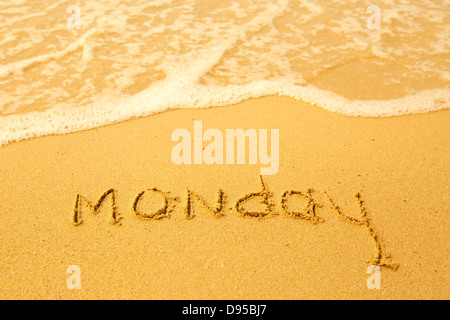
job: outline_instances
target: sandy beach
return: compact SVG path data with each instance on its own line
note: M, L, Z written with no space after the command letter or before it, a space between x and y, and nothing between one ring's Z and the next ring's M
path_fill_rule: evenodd
M342 116L290 98L268 97L246 101L234 106L195 110L175 110L92 130L60 136L47 136L0 147L0 257L0 298L89 299L103 298L180 299L448 299L449 223L449 110L390 118L365 118ZM247 194L261 192L260 165L175 165L171 160L171 134L177 127L192 130L193 120L202 120L204 128L280 128L280 166L277 174L263 177L274 206L271 213L261 218L245 216L235 210L236 201ZM368 216L393 264L398 264L397 271L381 266L381 289L368 290L366 271L377 251L376 244L365 226L349 223L333 210L324 192L328 194L344 215L357 218L360 213L360 205L355 196L359 192ZM138 217L133 210L133 201L139 193L152 187L168 193L169 216L158 220ZM317 205L315 214L324 221L315 224L306 219L295 218L283 211L281 199L285 191L296 190L306 194L309 188ZM74 207L78 194L95 204L104 191L115 189L117 224L111 223L111 197L107 197L96 215L85 204L80 206L81 224L74 226ZM201 196L208 205L214 206L218 189L225 193L226 206L222 217L216 217L197 201L193 201L193 218L187 219L185 213L187 188ZM81 290L67 290L67 267L77 265L81 271ZM161 208L161 196L149 193L140 208L141 212L151 213ZM291 197L287 209L300 212L307 202L303 197ZM261 203L248 203L248 210L264 211Z
M59 1L16 1L0 3L0 275L0 299L219 299L293 300L302 299L450 299L450 108L449 9L447 1L411 1L269 0L203 1L195 0Z

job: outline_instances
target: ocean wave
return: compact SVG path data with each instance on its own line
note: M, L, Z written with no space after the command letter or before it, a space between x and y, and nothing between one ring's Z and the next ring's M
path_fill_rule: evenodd
M51 4L18 2L13 6L2 6L0 29L4 37L0 44L0 145L42 135L61 134L93 128L177 108L201 108L234 104L246 99L271 95L289 96L346 115L371 117L392 116L433 111L448 108L450 101L450 57L449 6L436 4L430 1L383 1L380 5L380 28L369 28L370 2L272 0L268 1L200 1L186 0L134 1L118 0L112 1L80 2L80 29L68 29L67 21L73 13L68 13L69 1L61 1Z

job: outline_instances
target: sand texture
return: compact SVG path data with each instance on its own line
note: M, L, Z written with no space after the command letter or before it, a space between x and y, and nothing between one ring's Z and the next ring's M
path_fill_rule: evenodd
M88 131L33 139L0 147L0 298L66 298L70 299L121 298L176 299L345 299L449 299L449 173L450 110L388 118L362 118L339 115L290 98L267 97L247 101L234 106L195 110L175 110ZM280 128L280 166L277 175L260 177L260 165L174 165L171 160L171 133L178 128L192 129L194 120L201 120L204 128L257 128ZM366 269L372 264L381 265L381 290L368 290ZM69 265L78 265L81 271L81 290L69 290L66 284ZM101 205L95 205L102 194L106 194ZM251 193L249 201L237 201Z

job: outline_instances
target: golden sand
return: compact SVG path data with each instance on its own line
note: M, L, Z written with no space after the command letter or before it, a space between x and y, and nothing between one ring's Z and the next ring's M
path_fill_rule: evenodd
M97 129L60 136L49 136L0 147L0 164L3 169L0 175L0 298L53 298L252 299L353 298L362 299L401 298L449 299L449 223L449 132L450 110L391 118L362 118L342 116L290 98L266 97L227 107L198 110L176 110ZM202 120L206 128L280 128L280 168L276 175L259 178L260 165L174 165L171 161L171 132L177 128L191 128L194 120ZM381 289L369 290L366 283L370 274L365 272L372 263L381 266ZM66 284L70 265L80 266L81 274L81 289L69 290Z

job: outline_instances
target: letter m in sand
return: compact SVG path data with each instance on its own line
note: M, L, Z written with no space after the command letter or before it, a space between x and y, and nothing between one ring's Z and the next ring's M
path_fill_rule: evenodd
M116 192L114 189L110 189L105 192L102 195L98 200L96 204L94 204L85 197L79 194L77 196L75 204L73 218L73 222L75 225L79 225L82 223L81 210L81 205L83 201L93 214L98 214L101 206L105 199L111 194L111 223L118 223L120 219L117 214L116 199Z

